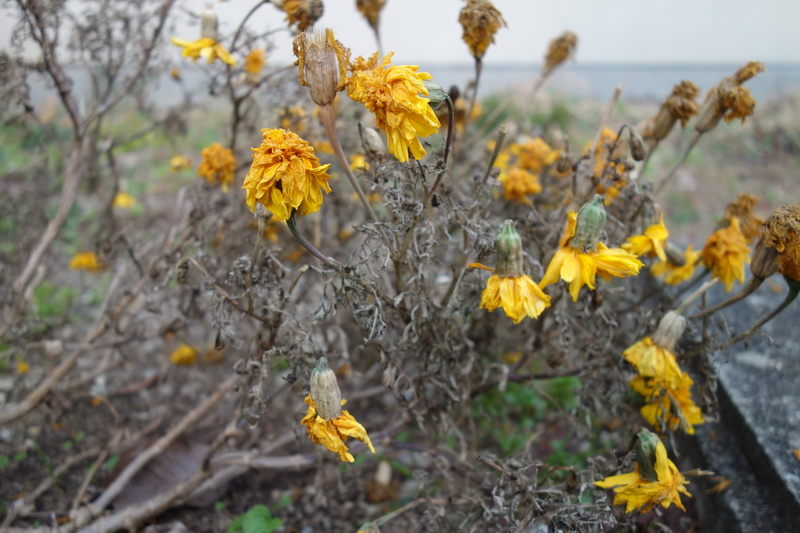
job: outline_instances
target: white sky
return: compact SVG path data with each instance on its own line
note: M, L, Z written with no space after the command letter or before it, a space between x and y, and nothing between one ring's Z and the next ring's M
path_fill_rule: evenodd
M503 14L509 26L498 31L495 44L489 48L483 61L499 63L539 63L550 40L567 29L574 31L580 38L576 59L582 63L608 62L639 63L739 63L749 60L800 63L800 0L493 0L494 4ZM381 19L382 38L385 51L394 51L398 63L471 62L457 20L463 0L388 0ZM325 0L325 13L318 25L333 28L338 38L356 54L365 55L375 50L374 38L367 24L354 8L355 0ZM255 0L229 0L214 3L223 21L232 25L254 4ZM281 13L273 6L264 6L251 21L254 29L275 28L282 23ZM288 61L291 57L290 37L286 32L275 36L275 60ZM204 3L197 0L184 0L184 5L198 8Z

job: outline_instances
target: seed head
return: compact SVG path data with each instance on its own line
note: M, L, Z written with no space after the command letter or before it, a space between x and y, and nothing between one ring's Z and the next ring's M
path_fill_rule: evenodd
M488 0L467 0L466 4L462 9L459 16L459 21L463 29L462 38L467 45L474 58L478 61L482 59L489 45L494 42L494 36L500 27L505 27L506 23L501 14Z
M523 258L521 238L515 228L515 223L511 220L505 220L504 224L495 241L495 249L497 257L496 272L500 277L517 277L523 275Z
M576 34L570 31L567 31L560 36L550 42L548 50L545 57L545 64L542 75L547 76L557 67L572 56L578 44L578 38Z
M800 281L800 203L795 203L778 207L767 219L762 228L762 234L757 251L760 245L774 249L777 253L776 263L777 271L794 281Z
M350 56L350 50L335 39L333 31L329 28L324 31L314 30L303 31L294 39L293 48L297 60L299 83L309 87L310 96L315 103L321 106L332 103L337 93L345 87L347 82L346 71Z
M310 393L316 405L318 415L327 421L338 418L341 413L341 393L335 373L327 365L327 358L321 357L312 371L310 381Z
M606 219L606 212L604 206L604 196L596 194L593 199L583 205L578 212L575 233L570 244L574 247L580 249L594 248L602 235L604 230Z
M201 38L207 38L217 42L218 36L217 30L218 28L218 18L214 11L207 9L201 14Z
M653 342L657 345L669 351L673 351L676 344L682 336L685 330L687 321L684 316L673 311L669 311L664 316L659 323L658 327L653 337Z

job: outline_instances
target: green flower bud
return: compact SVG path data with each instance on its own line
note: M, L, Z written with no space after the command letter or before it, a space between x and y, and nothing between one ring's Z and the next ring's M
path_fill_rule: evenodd
M637 433L637 439L635 447L636 459L639 466L639 470L641 475L650 481L659 481L654 468L656 458L655 454L657 446L660 441L657 435L642 427Z
M429 104L432 109L437 109L443 104L448 97L447 93L442 88L434 79L429 79L424 81L424 85L428 91Z
M577 248L584 249L594 249L598 241L603 233L606 220L606 213L604 207L604 196L597 194L592 200L584 204L580 209L578 213L575 234L572 239L571 245Z
M337 419L341 413L341 394L335 373L329 368L325 357L320 357L319 361L312 371L310 381L310 389L311 395L316 405L316 409L319 416L325 420Z
M506 220L497 237L495 243L495 249L497 257L497 261L495 270L498 275L504 277L517 277L523 275L523 263L522 244L521 239L515 228L515 223L511 220Z

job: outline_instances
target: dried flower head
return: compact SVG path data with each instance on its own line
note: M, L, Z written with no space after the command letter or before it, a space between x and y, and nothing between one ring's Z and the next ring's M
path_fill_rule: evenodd
M749 90L740 85L758 73L764 70L763 64L756 62L751 62L739 69L735 75L723 78L718 85L710 90L702 107L695 128L698 133L703 133L712 129L724 118L727 123L737 118L743 120L753 113L756 102Z
M744 282L744 267L750 260L750 251L746 239L741 231L738 218L732 217L728 227L718 230L711 234L701 252L701 258L703 263L712 273L716 277L724 283L727 292L731 290L734 280L738 280L740 284Z
M330 165L321 165L310 144L291 131L280 129L261 129L263 140L261 145L253 149L253 160L242 187L246 192L246 203L254 213L257 202L262 204L280 220L288 220L294 209L301 215L306 215L318 211L323 202L322 192L332 192L327 181L329 177L326 172Z
M669 233L664 223L663 214L661 214L658 223L648 226L642 234L633 236L628 238L626 243L622 244L622 248L638 257L645 255L650 257L657 256L661 261L665 261L666 257L664 249Z
M94 252L81 252L75 254L71 259L68 266L73 270L85 270L96 273L103 269L103 266Z
M755 76L757 74L766 71L764 64L761 62L755 61L751 61L744 65L738 70L735 75L736 81L741 84Z
M380 14L385 5L387 0L356 0L356 7L372 28L377 31L379 27Z
M682 265L674 263L668 258L663 261L659 261L653 264L650 269L651 273L656 276L664 276L665 283L672 285L676 285L688 280L692 277L700 258L700 251L695 250L693 246L689 245L684 252L684 261Z
M376 124L387 135L389 150L397 159L404 162L408 160L409 150L415 159L421 159L426 153L418 137L426 137L439 131L440 124L433 110L428 104L428 99L424 97L428 92L424 85L424 80L433 78L430 74L418 71L419 66L391 65L392 53L387 54L379 64L379 56L376 52L368 59L359 57L351 64L352 74L348 83L348 94L352 99L365 105L375 116Z
M197 355L196 349L186 344L182 344L175 349L169 356L171 362L176 365L191 365L196 361Z
M299 31L304 31L314 25L321 17L324 11L322 0L283 0L278 6L283 10L286 15L287 24L291 27L295 27Z
M795 281L800 281L800 203L795 203L782 206L773 211L763 225L761 241L767 246L777 251L778 255L776 259L777 271Z
M331 104L339 91L343 90L347 83L347 69L350 58L350 50L346 48L336 40L332 29L328 28L324 31L314 30L303 31L294 39L293 48L297 60L299 83L304 86L308 86L311 98L316 104L321 106Z
M556 282L560 279L570 284L569 291L573 301L577 301L581 289L585 284L592 290L596 289L595 282L597 273L606 280L612 277L626 277L636 275L644 264L633 255L620 248L608 248L601 242L591 243L591 236L578 242L573 242L578 228L578 214L570 210L567 214L567 221L558 249L549 264L540 285L544 287ZM581 229L581 234L596 235L594 228Z
M258 76L262 71L266 63L266 51L262 48L253 48L248 54L245 59L245 63L244 68L247 73L252 76Z
M688 120L698 112L700 108L696 101L700 89L690 81L684 80L674 86L671 94L661 105L656 115L647 121L642 129L643 137L653 143L657 143L664 139L670 133L676 122L680 121L681 127L685 127Z
M236 163L233 153L230 149L224 147L219 143L214 143L201 151L202 161L197 172L211 184L217 184L221 185L223 191L227 191L228 185L232 183Z
M570 31L566 31L561 35L550 42L545 58L545 64L543 70L542 76L548 76L557 67L569 59L574 53L578 43L578 38L576 34Z
M630 513L635 511L648 512L658 504L667 509L673 504L684 511L685 509L680 497L680 493L692 497L685 487L688 483L672 461L668 458L666 450L662 442L658 439L652 458L652 465L635 465L633 472L607 477L601 481L595 481L595 485L602 488L613 488L615 494L614 499L614 505L626 505L626 513ZM657 479L652 480L642 473L646 471L653 471Z
M519 167L513 167L507 172L501 172L498 181L503 185L504 197L506 200L524 204L531 205L532 203L528 195L541 193L542 188L536 175Z
M764 222L761 218L754 213L753 209L759 200L756 196L749 194L741 194L737 199L727 205L724 214L724 219L729 221L734 217L738 219L740 224L742 233L749 243L756 239L761 234L761 227Z
M462 9L459 16L459 22L463 29L462 38L469 48L470 52L477 61L481 60L490 44L494 43L494 36L500 27L505 27L506 23L501 14L488 0L466 0L466 4Z

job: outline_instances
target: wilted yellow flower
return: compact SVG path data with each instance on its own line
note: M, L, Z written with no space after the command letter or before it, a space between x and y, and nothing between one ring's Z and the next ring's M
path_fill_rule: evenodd
M487 285L482 293L480 307L490 312L500 306L515 325L521 322L525 317L538 318L541 314L550 304L550 297L544 293L538 285L527 275L522 275L514 277L506 277L493 274L487 281Z
M567 31L550 42L548 50L546 54L542 76L546 77L558 66L571 57L577 47L578 39L577 35L571 31Z
M125 192L118 192L115 196L112 203L114 207L122 209L126 209L135 206L137 202L136 201L135 197Z
M365 443L373 454L375 450L364 427L346 410L342 410L338 417L327 421L317 414L317 407L311 394L308 394L304 400L308 407L307 413L300 422L306 427L309 439L314 443L323 445L329 450L337 454L343 462L355 462L353 457L344 441L348 438L353 438ZM341 404L345 406L346 400L342 400Z
M230 65L234 65L237 61L224 47L213 39L204 37L193 41L188 41L173 37L171 41L175 45L183 48L182 55L190 58L194 61L201 57L207 60L209 64L218 59Z
M609 248L601 242L596 242L596 250L590 248L587 252L583 246L576 247L571 242L576 233L577 223L577 214L570 210L567 214L567 222L557 251L548 266L540 285L544 287L556 282L561 279L570 284L569 291L573 301L577 301L581 288L585 285L594 291L597 273L606 280L612 277L626 277L636 275L644 264L634 256L621 248Z
M767 247L773 248L778 254L776 262L778 272L796 281L800 281L800 203L795 203L782 206L776 209L768 218L763 227L761 239Z
M82 252L74 255L69 262L69 268L75 270L86 270L95 273L103 269L103 266L94 252Z
M262 48L253 48L246 57L244 68L247 73L254 76L260 75L266 63L265 50Z
M531 194L537 194L541 192L542 188L538 180L538 176L522 168L514 167L507 172L502 172L498 179L503 187L505 200L531 205L531 201L527 196Z
M495 270L474 262L471 266L495 272L489 278L481 297L480 307L490 312L501 306L508 317L516 324L523 320L526 316L537 319L550 304L550 299L532 279L523 273L523 259L521 238L514 228L513 220L506 220L495 242L495 249L497 257L497 265Z
M694 381L685 373L681 373L677 381L673 383L662 382L657 379L638 376L630 382L630 387L643 396L646 403L641 409L642 416L652 425L660 431L664 431L668 428L673 430L679 426L688 434L694 434L694 425L702 424L704 420L701 410L693 401L691 394L691 387Z
M627 242L622 245L622 248L638 257L645 255L650 257L657 256L661 261L665 261L666 257L664 249L669 233L664 223L662 214L657 224L653 224L646 228L643 234L633 236L628 238Z
M356 0L356 7L372 28L376 31L378 31L380 14L387 0Z
M220 184L223 191L227 191L228 185L232 183L236 164L233 152L229 149L224 147L219 143L214 143L201 151L202 160L197 172L211 184Z
M701 252L701 258L703 263L712 273L716 277L725 284L726 291L730 291L735 280L744 283L745 266L750 260L750 251L746 239L740 229L739 218L731 217L729 226L718 230L711 234Z
M25 374L29 371L30 367L28 363L24 361L18 361L15 366L16 370L17 373L21 375Z
M756 239L761 234L761 227L764 222L761 218L754 213L753 209L759 199L755 196L750 194L741 194L736 201L729 203L726 207L724 215L724 219L729 221L734 217L738 219L740 223L742 233L749 243Z
M489 45L494 42L494 36L501 26L507 26L501 14L488 0L467 0L466 4L462 9L459 16L459 21L463 30L462 38L467 45L471 53L476 60L480 61L484 55Z
M369 164L363 154L352 154L350 158L350 168L353 170L360 170L365 171L370 169Z
M171 158L169 162L172 172L180 172L184 170L192 168L192 164L190 160L185 156L181 155L176 155Z
M534 173L539 173L545 167L554 164L558 159L560 151L552 148L540 137L533 138L527 137L520 143L515 143L511 148L511 153L517 156L519 166Z
M298 31L303 31L312 26L322 16L324 9L322 0L283 0L281 4L276 4L285 12L287 24L291 27L295 25Z
M673 504L685 511L680 495L692 496L685 487L688 482L669 458L662 442L658 441L655 449L653 469L658 479L651 480L642 475L639 464L634 467L634 471L624 474L608 477L593 484L602 488L613 488L615 494L614 505L626 505L626 514L635 511L648 512L658 504L667 509Z
M700 251L696 251L693 246L689 245L684 252L685 261L683 265L676 265L670 262L668 258L664 261L659 261L653 264L650 269L652 274L656 276L660 276L665 275L664 282L673 286L679 284L691 278L693 275L700 258Z
M348 95L353 99L365 105L375 116L377 126L387 134L389 150L397 159L404 162L408 160L410 150L414 159L421 159L426 153L418 138L432 135L438 131L440 124L432 108L428 105L429 99L420 95L427 95L428 91L423 82L433 77L427 72L418 72L418 66L391 65L392 53L387 54L378 65L379 54L375 53L368 60L360 57L351 63L352 75L348 84Z
M186 344L182 344L175 349L170 355L170 361L176 365L191 365L196 361L197 355L196 349Z
M246 203L254 213L256 203L261 203L280 220L288 220L294 209L301 215L306 215L318 211L323 202L322 192L332 192L327 182L329 177L326 172L330 165L321 165L310 144L292 132L280 129L261 129L263 140L261 145L253 149L253 160L242 187L246 192Z
M676 356L669 350L653 342L652 337L644 337L623 352L624 359L635 366L641 377L654 378L658 381L675 385L680 384L682 377L682 372L677 362Z

